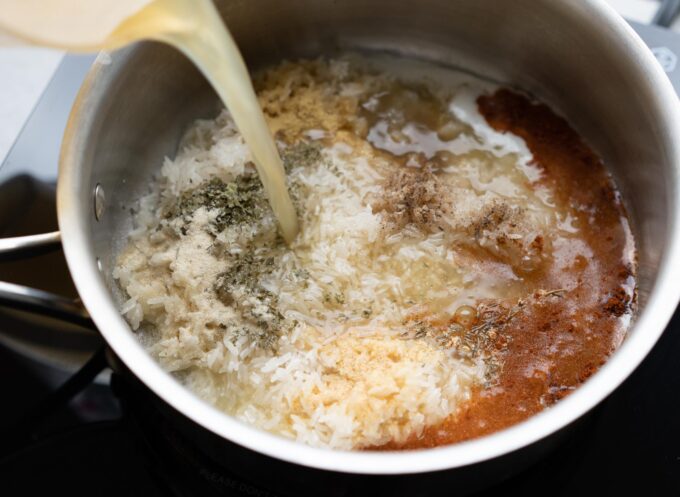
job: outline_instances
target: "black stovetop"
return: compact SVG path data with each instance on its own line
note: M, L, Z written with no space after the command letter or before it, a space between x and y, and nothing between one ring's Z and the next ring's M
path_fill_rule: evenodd
M48 492L60 495L115 496L139 495L145 497L207 495L210 490L181 469L162 439L151 428L154 422L141 411L130 407L130 389L121 377L105 377L101 377L13 446L4 443L21 422L25 412L55 389L81 361L101 345L96 336L71 334L69 345L61 344L62 332L49 324L18 313L0 311L0 431L0 487L2 495L42 495ZM662 497L680 495L680 371L676 366L680 357L680 310L653 351L629 379L589 415L573 435L551 455L527 471L477 495L483 497L500 495L549 496L647 494ZM54 187L59 140L73 96L91 59L67 56L0 170L0 236L26 234L36 230L43 231L55 228ZM57 252L22 264L0 263L0 278L75 296L62 255ZM657 28L634 25L667 69L674 83L680 90L680 70L676 71L675 51L680 52L680 36ZM230 481L228 495L273 495L236 478Z
M508 481L483 492L476 496L572 497L576 495L649 495L660 497L680 495L680 377L677 366L680 355L680 312L678 312L664 335L647 359L620 388L597 408L562 446L538 464ZM88 402L76 397L74 408L62 410L41 433L41 438L0 463L0 487L6 496L34 496L56 491L60 495L117 497L138 495L146 497L208 495L203 491L192 493L206 484L181 473L161 440L152 440L153 432L146 431L136 413L123 409L123 415L103 420L83 422L81 410L108 401L102 387L94 386L87 392ZM0 397L13 400L0 411L1 424L17 421L15 416L37 396L45 393L45 387L5 350L0 353L0 376L14 379L0 383ZM273 495L252 484L235 479L234 491L226 495L243 496Z

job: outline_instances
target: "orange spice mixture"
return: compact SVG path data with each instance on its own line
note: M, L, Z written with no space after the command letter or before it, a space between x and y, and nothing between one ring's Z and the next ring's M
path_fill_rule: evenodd
M554 113L545 105L531 102L527 97L502 88L492 95L479 97L477 101L480 112L495 130L515 134L525 140L543 174L540 181L556 193L555 202L572 206L578 214L577 224L588 250L568 243L553 250L552 257L538 274L529 275L535 288L573 289L551 293L539 291L515 305L511 320L501 324L497 347L500 351L502 366L497 383L489 388L478 388L470 402L458 413L439 425L426 428L423 434L403 444L387 444L380 449L406 449L430 447L462 441L489 434L524 420L567 395L597 371L623 340L626 324L635 304L634 281L635 261L629 252L630 234L623 204L602 162L565 120Z

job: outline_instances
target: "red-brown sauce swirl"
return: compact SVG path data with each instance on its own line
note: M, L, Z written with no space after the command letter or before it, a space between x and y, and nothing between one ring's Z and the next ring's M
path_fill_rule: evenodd
M635 263L625 209L602 161L570 126L546 105L533 102L526 96L502 88L491 95L480 97L477 101L479 111L495 130L514 134L524 139L542 173L541 182L555 192L555 202L571 206L577 212L581 243L567 243L554 248L552 257L541 272L528 276L531 288L570 289L555 295L528 297L522 310L505 326L501 357L502 367L496 384L475 390L472 399L457 413L438 425L429 427L403 444L388 444L380 449L409 449L430 447L467 440L495 432L524 420L567 395L597 371L621 342L635 303L634 282Z

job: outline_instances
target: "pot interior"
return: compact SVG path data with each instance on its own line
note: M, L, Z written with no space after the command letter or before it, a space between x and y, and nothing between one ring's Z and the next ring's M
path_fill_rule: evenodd
M463 0L427 0L394 2L386 0L233 0L216 2L252 70L286 59L336 54L349 50L389 52L456 67L530 91L562 113L604 159L624 197L637 243L639 258L639 309L644 309L671 243L678 206L676 165L672 162L678 153L666 124L672 115L660 102L653 81L646 77L637 46L620 26L613 26L586 2ZM199 73L179 52L158 43L142 43L114 53L109 64L100 63L90 82L89 95L83 104L89 120L75 126L85 148L80 151L80 190L74 204L89 227L93 252L101 262L101 275L117 303L123 298L111 274L117 250L125 243L131 227L130 206L147 191L165 156L173 156L183 132L195 118L215 117L219 108L218 98ZM106 210L101 220L95 220L92 192L99 183L106 194Z

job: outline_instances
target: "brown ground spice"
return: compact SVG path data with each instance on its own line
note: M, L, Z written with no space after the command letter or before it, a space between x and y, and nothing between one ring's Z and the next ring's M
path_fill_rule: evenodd
M412 223L425 232L435 232L445 228L442 220L450 208L446 200L446 196L438 179L433 173L425 169L398 168L388 179L383 194L373 205L374 212L382 212L384 217L392 229L399 230Z

